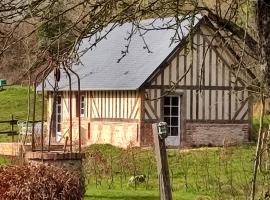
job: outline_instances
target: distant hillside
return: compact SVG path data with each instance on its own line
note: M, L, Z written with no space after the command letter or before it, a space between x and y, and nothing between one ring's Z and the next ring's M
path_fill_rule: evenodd
M22 23L13 35L13 37L6 40L0 40L0 46L4 46L5 43L10 44L18 40L21 42L17 42L2 55L0 55L0 79L7 79L9 84L16 83L27 82L28 77L26 73L31 66L35 63L33 73L38 69L45 63L41 61L47 56L43 55L37 55L37 52L39 52L39 44L43 41L47 42L51 40L55 37L54 31L65 26L69 27L71 25L66 20L64 24L62 19L62 23L60 27L59 27L51 21L51 25L45 24L45 28L46 32L42 34L36 32L30 37L25 38L27 39L20 40L25 34L30 32L34 28L28 23ZM226 12L229 7L229 2L239 2L237 1L221 1L223 5L220 7L216 7L215 3L220 1L213 0L198 0L200 6L205 6L214 10L218 10L217 12L222 14L224 17ZM236 22L241 26L245 27L246 15L246 11L251 9L245 4L239 4L239 11L233 19ZM256 35L253 28L254 26L254 20L253 11L249 15L249 21L248 25L253 31L249 31L252 35ZM73 12L69 12L65 17L69 20L73 21L77 19L77 13L74 9ZM12 28L7 25L3 25L0 21L0 30L7 33L12 32ZM65 44L71 42L69 35L64 37L61 36L61 44ZM77 1L71 1L63 0L63 8L67 5L69 5ZM80 34L84 27L83 22L78 30L76 30L76 34ZM45 40L38 40L40 35L45 36ZM150 12L147 16L151 17L154 12ZM55 30L51 30L52 26ZM229 17L226 15L227 19Z
M0 79L6 79L8 80L8 84L11 84L15 82L21 77L22 77L29 68L36 60L37 44L37 40L35 36L36 35L33 35L22 41L18 42L17 42L5 51L3 55L0 55ZM31 30L31 26L27 25L28 24L24 24L16 31L18 32L14 33L14 38L10 39L8 43L10 43L14 42L24 35L27 32ZM29 78L25 75L22 79L26 80ZM3 45L4 41L0 41L0 45L4 46ZM7 29L6 31L10 30L9 28L5 28Z

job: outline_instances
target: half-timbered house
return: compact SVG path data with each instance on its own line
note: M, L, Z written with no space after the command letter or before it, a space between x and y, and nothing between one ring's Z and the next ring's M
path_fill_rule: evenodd
M251 114L251 104L248 93L241 79L248 79L249 75L238 64L238 60L232 50L224 44L223 40L206 17L202 17L198 15L195 19L191 32L191 19L182 20L181 24L177 26L173 18L157 19L151 19L142 21L139 28L131 23L126 23L118 26L111 31L109 27L93 38L83 40L80 46L81 57L79 62L71 67L80 76L80 95L78 95L78 88L76 76L72 75L72 92L69 91L68 76L63 69L58 87L57 98L53 98L53 75L48 78L45 88L48 92L48 123L51 119L54 101L56 105L55 116L55 137L62 137L70 132L70 110L73 114L72 129L74 137L78 132L78 117L81 117L82 144L107 143L124 147L131 144L137 146L146 146L152 144L152 123L160 121L167 121L170 133L167 139L167 145L176 147L180 146L221 145L225 143L231 144L247 142L249 137ZM105 37L100 42L94 45L94 39Z

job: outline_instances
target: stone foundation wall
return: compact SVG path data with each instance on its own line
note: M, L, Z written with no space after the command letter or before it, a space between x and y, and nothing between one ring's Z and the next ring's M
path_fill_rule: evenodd
M82 145L84 145L88 144L88 124L89 120L85 118L81 118L81 139ZM78 118L73 118L72 121L72 138L75 144L78 144L79 137L78 130L79 130L78 125ZM70 123L68 118L64 118L63 122L62 123L62 134L64 134L64 136L62 136L62 141L61 139L60 143L64 144L66 135L68 138L69 136L69 131Z
M104 144L108 143L117 146L125 148L130 145L133 146L138 146L139 144L139 126L137 123L119 122L107 122L101 121L99 122L90 122L90 137L88 140L88 144L92 144L99 143Z
M88 119L83 118L81 122L81 127L82 145L99 144L110 144L121 147L125 148L130 145L135 146L139 146L139 123L134 122L118 121L107 121L109 120L92 121ZM73 122L73 141L78 144L78 119L74 117ZM62 122L63 132L69 134L67 130L69 129L69 121ZM65 142L63 140L61 143Z
M210 124L200 123L186 123L185 141L180 145L185 146L213 146L234 145L243 143L248 142L249 135L248 132L248 124L218 124L214 123Z
M122 121L117 122L109 121L89 121L84 119L82 122L82 145L88 145L98 143L102 144L107 143L117 146L126 148L128 145L137 146L149 146L153 145L153 141L152 122L142 122L140 127L139 123L133 122L128 122ZM238 124L204 123L194 123L196 122L188 123L188 121L185 125L185 130L182 131L181 140L181 146L184 147L215 146L232 145L248 142L249 135L248 133L249 129L249 124ZM77 141L78 133L77 122L74 118L73 135L73 140ZM63 122L63 129L68 129L69 126L68 122Z
M248 124L221 124L213 123L209 124L203 123L186 123L185 130L181 136L182 140L181 141L181 147L190 147L209 146L213 146L234 145L243 143L248 142L249 134L249 128ZM149 146L153 145L153 140L152 123L146 122L141 123L141 132L142 130L141 138L141 146Z

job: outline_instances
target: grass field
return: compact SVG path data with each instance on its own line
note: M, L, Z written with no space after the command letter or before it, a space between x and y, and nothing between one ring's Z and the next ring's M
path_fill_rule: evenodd
M158 200L159 198L158 190L145 190L141 189L137 190L113 190L99 189L95 189L88 187L86 194L84 199L87 200ZM173 199L178 200L190 200L194 199L203 198L203 196L206 200L206 197L198 194L194 194L191 192L179 192L173 194Z
M204 148L188 150L168 150L168 156L173 194L173 200L210 200L248 199L249 193L250 182L252 175L252 169L255 146L249 145L235 147L213 148ZM126 150L114 147L110 145L93 145L83 150L87 153L84 162L84 167L86 175L86 187L85 200L155 200L159 199L157 174L154 154L152 149L132 148ZM261 189L269 185L269 175L259 172L258 181L258 187L257 199L263 195L266 190ZM139 184L129 183L129 178L134 174L139 175L143 174L146 175L146 181ZM0 165L10 164L10 161L6 158L0 156Z
M9 158L2 156L0 156L0 166L2 166L7 165L11 163L11 160Z
M25 120L27 119L28 107L28 87L22 86L13 86L11 87L7 87L2 91L0 91L0 121L11 120L11 116L13 115L14 119L21 120ZM40 120L41 112L41 99L39 94L37 97L37 120ZM12 127L8 124L0 124L0 131L10 131ZM0 135L0 141L11 141L11 137L9 137L6 135ZM33 93L32 88L31 90L31 97L32 99ZM32 112L31 115L32 117Z
M254 117L253 115L252 130L252 140L255 141L257 140L257 135L259 128L260 120L260 116L256 115ZM269 114L265 116L264 115L264 120L263 124L265 129L268 129L269 128L270 120L270 116Z
M169 150L168 154L174 199L179 200L192 199L190 200L209 199L247 199L250 193L249 189L252 176L252 171L255 146L251 145L246 146L219 148L203 148L189 151ZM152 149L131 149L125 150L113 147L109 145L92 145L86 151L87 158L84 164L87 176L87 190L85 199L120 200L128 199L133 200L150 200L158 199L158 182L154 155ZM263 194L260 188L264 188L269 182L268 175L259 172L258 181L258 195ZM137 185L128 183L129 178L134 175L139 175L143 174L146 175L146 182Z

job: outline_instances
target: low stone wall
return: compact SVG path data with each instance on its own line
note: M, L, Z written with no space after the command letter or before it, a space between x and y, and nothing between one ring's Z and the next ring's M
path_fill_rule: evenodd
M22 152L26 152L31 151L31 145L29 143L24 145L23 145L20 143L15 142L13 143L0 143L0 155L9 156L17 156L22 155ZM52 144L50 150L53 151L59 151L63 150L63 145L59 144ZM45 145L44 148L47 148Z
M213 146L234 145L243 143L248 142L248 124L218 124L214 123L210 124L200 123L187 123L186 126L185 142L181 145L186 146Z
M11 156L16 156L20 155L21 147L22 146L18 143L0 143L0 155Z
M37 152L26 152L24 157L26 162L32 164L40 164L51 165L68 170L72 172L77 172L82 173L82 159L86 156L82 153L80 153L74 152L75 153L65 152L43 152L45 153Z

